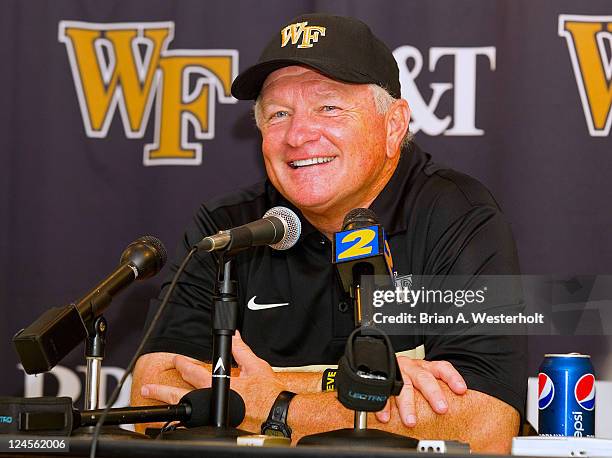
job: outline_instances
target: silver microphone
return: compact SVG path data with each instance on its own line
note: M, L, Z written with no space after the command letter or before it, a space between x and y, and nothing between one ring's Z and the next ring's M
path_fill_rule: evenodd
M209 252L223 250L234 250L263 245L268 245L277 250L285 250L292 247L298 241L301 231L301 221L294 211L280 206L269 209L261 219L228 230L222 231L214 235L205 237L194 246L199 250Z

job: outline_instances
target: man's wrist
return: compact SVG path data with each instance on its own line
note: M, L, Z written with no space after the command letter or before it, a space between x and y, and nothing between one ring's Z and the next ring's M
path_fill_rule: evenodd
M288 416L290 403L296 394L290 391L281 391L275 400L271 408L268 416L261 426L261 434L277 436L281 435L287 438L291 438L292 431L288 424Z
M321 383L322 371L281 371L276 373L276 375L286 388L288 390L298 394L307 393L314 393L321 392Z

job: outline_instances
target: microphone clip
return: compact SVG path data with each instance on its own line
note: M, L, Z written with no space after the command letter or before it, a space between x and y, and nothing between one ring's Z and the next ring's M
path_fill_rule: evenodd
M383 409L389 397L399 395L403 385L403 381L395 353L389 338L385 333L378 329L370 326L363 326L354 330L348 338L345 351L338 364L338 372L336 380L339 401L347 408L358 411L375 412Z

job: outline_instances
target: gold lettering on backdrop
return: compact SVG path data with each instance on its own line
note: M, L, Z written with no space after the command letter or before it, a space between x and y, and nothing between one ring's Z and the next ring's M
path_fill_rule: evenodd
M239 53L235 50L167 50L174 37L174 22L138 23L112 23L106 24L71 21L60 21L58 38L66 47L86 133L89 138L106 138L115 110L119 111L126 138L143 138L155 98L155 117L154 142L144 146L144 165L197 165L201 163L202 147L200 143L189 141L191 127L192 136L199 140L214 138L215 102L236 103L230 92L231 83L237 74Z
M198 55L194 54L187 56L183 55L167 56L160 60L161 80L156 107L155 143L145 145L145 162L172 161L178 159L193 160L198 153L199 144L188 142L187 131L190 123L197 139L209 139L214 137L214 114L215 91L227 98L231 98L230 88L233 79L232 66L232 57L227 55ZM195 87L190 90L191 79L196 79Z
M589 132L593 136L605 136L609 134L612 121L612 16L597 16L559 15L558 34L566 40Z

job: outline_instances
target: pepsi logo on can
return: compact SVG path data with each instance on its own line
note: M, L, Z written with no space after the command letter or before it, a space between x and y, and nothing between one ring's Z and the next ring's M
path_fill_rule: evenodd
M555 392L554 385L551 378L547 374L543 373L539 373L538 378L538 409L546 409L552 402L554 398Z
M547 354L539 369L538 380L538 431L539 435L556 436L595 437L595 403L596 397L595 382L596 378L589 356L576 353L567 354Z
M582 376L577 382L574 389L574 393L576 401L580 407L589 411L593 410L595 406L595 379L594 375L589 373Z

